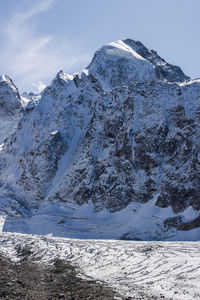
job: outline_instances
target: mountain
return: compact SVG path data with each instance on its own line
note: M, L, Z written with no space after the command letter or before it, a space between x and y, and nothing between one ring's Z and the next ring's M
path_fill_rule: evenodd
M82 238L114 238L142 240L198 240L200 235L200 188L199 122L200 112L200 80L192 80L182 72L180 68L167 63L153 50L149 50L139 42L128 39L107 44L97 51L88 67L80 73L69 75L60 71L50 85L37 96L29 97L29 103L23 106L23 114L14 132L5 140L0 152L0 192L1 198L0 207L3 231L12 231L55 235L60 236Z

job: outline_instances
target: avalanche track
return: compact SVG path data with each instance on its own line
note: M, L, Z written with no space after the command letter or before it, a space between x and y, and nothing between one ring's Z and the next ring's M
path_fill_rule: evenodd
M52 265L55 259L62 259L75 266L79 273L83 279L92 280L102 283L123 295L123 297L130 297L130 299L175 299L179 300L184 299L200 299L200 258L199 254L200 250L200 242L143 242L127 241L105 240L88 240L56 238L45 236L27 235L12 233L0 233L0 248L1 254L9 258L13 261L18 262L22 259L23 253L28 256L28 260L48 265Z

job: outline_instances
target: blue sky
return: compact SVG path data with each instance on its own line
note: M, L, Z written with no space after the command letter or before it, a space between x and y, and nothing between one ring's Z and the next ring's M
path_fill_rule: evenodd
M200 63L199 59L200 47L199 31L200 25L200 0L100 0L26 0L0 0L0 73L9 75L21 91L35 91L42 86L42 83L48 84L60 69L67 73L79 71L88 65L95 51L104 44L115 40L130 38L141 41L147 48L156 50L166 61L180 66L186 74L193 78L200 77Z

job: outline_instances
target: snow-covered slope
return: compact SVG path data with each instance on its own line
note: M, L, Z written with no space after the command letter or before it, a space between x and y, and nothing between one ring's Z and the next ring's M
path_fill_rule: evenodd
M200 175L199 137L200 133L199 123L200 107L200 80L191 81L178 67L168 64L153 51L146 48L139 42L126 40L107 44L96 52L91 63L83 72L72 75L68 75L60 71L50 85L37 98L32 98L26 107L17 129L7 140L0 152L1 178L0 185L2 220L7 216L2 230L44 234L51 233L59 236L93 238L101 238L191 240L198 240L200 236L200 191L199 187Z
M134 41L130 39L127 39L123 42L126 44L130 47L141 56L145 59L147 60L154 65L156 74L158 78L171 82L184 82L190 80L190 77L186 76L180 68L180 67L172 65L168 63L163 59L153 50L148 50L142 43L138 41Z
M156 74L155 70L154 65L137 53L134 49L129 46L124 42L120 40L116 42L111 43L103 47L96 52L92 61L88 67L88 70L96 77L97 77L104 87L117 87L123 85L127 85L134 81L138 81L142 82L156 79Z
M166 63L155 51L151 50L150 51L141 43L128 39L123 41L121 40L107 44L101 48L96 52L92 61L87 69L101 82L104 88L113 87L118 87L122 85L129 85L135 82L142 82L160 79L170 82L184 82L189 80L190 78L184 74L180 68Z

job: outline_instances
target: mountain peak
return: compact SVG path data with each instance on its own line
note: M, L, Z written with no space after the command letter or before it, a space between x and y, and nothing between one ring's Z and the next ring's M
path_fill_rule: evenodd
M147 81L156 80L156 74L154 68L154 66L123 41L119 40L105 45L96 52L89 66L88 65L88 70L97 77L102 84L112 88L113 87L124 85L128 85L132 82L136 82L137 81L142 82Z
M0 139L0 144L2 144L7 137L13 132L17 125L20 118L21 118L22 114L22 99L19 94L17 87L14 84L10 77L6 75L1 75L0 78L0 130L1 134Z
M0 83L4 84L2 83L6 84L11 87L14 91L18 92L18 90L16 86L14 84L12 80L8 75L3 74L1 75L0 76Z
M162 80L170 82L184 82L190 80L190 78L184 74L179 67L169 64L163 59L153 50L148 50L141 42L128 39L124 40L120 40L106 44L98 50L96 52L88 68L88 70L92 73L102 82L110 87L115 87L121 85L127 85L136 82L142 82L156 80Z
M21 98L17 88L14 84L10 77L6 75L1 75L0 78L0 106L3 111L3 114L14 114L16 109L20 109L22 105L21 102Z
M132 56L140 60L144 60L144 58L139 54L131 47L124 41L120 40L117 40L119 41L108 43L107 45L103 46L107 55L119 56L124 57L131 57L132 59Z

